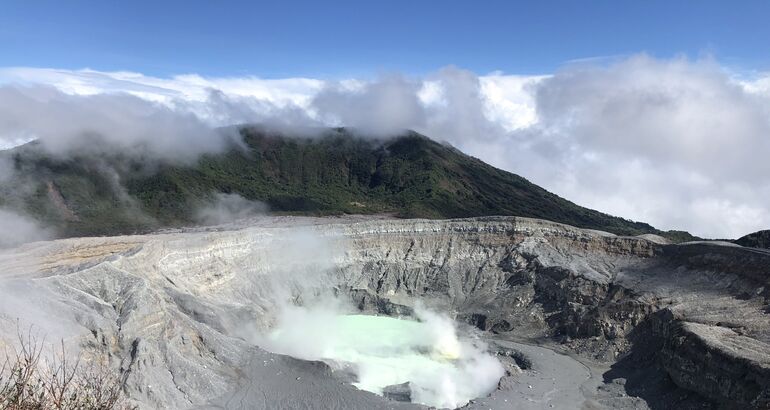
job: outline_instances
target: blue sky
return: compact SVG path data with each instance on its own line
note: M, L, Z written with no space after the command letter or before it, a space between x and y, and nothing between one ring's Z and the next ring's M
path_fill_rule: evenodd
M770 12L770 2L742 1L740 5L717 1L549 1L527 2L499 1L337 1L332 6L315 1L250 2L230 1L22 1L4 1L0 6L0 66L30 66L75 69L128 70L161 77L192 72L210 76L251 76L272 77L305 76L332 78L369 75L393 71L420 75L451 64L483 74L498 70L508 73L527 74L552 73L566 62L577 59L622 56L644 52L663 59L682 54L692 57L708 54L716 56L722 64L761 71L770 68L770 55L765 53L770 32L766 19Z

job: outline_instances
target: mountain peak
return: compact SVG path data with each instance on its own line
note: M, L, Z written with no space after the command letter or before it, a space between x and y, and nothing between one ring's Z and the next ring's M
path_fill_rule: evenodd
M242 126L240 130L243 143L219 154L205 154L194 164L182 165L161 163L150 166L116 154L111 158L85 156L76 160L48 157L37 145L11 151L16 169L23 172L26 190L20 191L7 182L0 184L0 191L18 194L2 198L2 205L20 209L55 227L65 236L136 232L194 223L195 210L219 194L235 194L247 200L264 202L275 213L306 214L369 214L388 213L403 217L442 218L500 215L526 216L625 235L652 233L667 235L647 224L628 220L581 207L550 192L517 175L495 168L452 147L410 130L390 139L367 138L355 130L344 128L330 129L314 137L292 137L255 126Z

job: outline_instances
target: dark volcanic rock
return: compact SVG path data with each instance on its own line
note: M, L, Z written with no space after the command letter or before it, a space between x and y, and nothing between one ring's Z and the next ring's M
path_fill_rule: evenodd
M507 357L513 360L517 367L522 370L527 370L532 368L532 361L525 354L520 351L502 346L496 343L490 344L490 349L494 352L499 356Z
M393 385L388 386L383 389L383 396L389 399L397 401L406 402L411 402L412 390L409 382Z
M747 247L770 249L770 230L764 230L756 232L744 236L734 241L736 244Z

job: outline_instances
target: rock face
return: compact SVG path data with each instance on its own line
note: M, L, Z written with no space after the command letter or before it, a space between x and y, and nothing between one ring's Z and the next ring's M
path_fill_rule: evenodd
M742 237L736 240L735 243L746 247L750 247L766 249L770 249L770 230L763 230Z
M386 400L343 383L329 366L274 355L255 346L253 335L271 326L282 298L303 304L324 288L349 299L362 311L407 316L418 301L502 338L526 338L561 342L561 348L603 363L631 360L647 363L701 402L764 409L770 396L770 321L767 316L770 252L709 243L670 245L642 238L616 236L535 219L499 217L436 221L345 218L320 219L280 217L257 220L244 227L138 236L72 239L34 243L0 253L4 302L0 302L0 328L5 336L15 334L15 316L31 322L43 316L52 335L64 337L90 354L107 356L115 369L126 373L126 392L141 408L184 408L227 402L227 407L387 408L414 405ZM41 302L20 311L13 300L34 297Z
M728 328L681 321L666 322L663 334L663 348L661 352L661 362L674 381L681 386L699 392L712 399L728 403L724 398L729 398L735 403L758 408L770 408L770 399L767 388L767 381L770 377L770 347L766 344L749 337L744 336Z
M387 386L383 390L383 396L389 399L402 402L410 402L412 399L412 394L410 385L409 381L401 384Z

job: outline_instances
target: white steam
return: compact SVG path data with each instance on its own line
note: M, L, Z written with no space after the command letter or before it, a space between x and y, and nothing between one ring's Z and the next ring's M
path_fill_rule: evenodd
M211 203L198 209L195 214L195 219L200 223L206 225L219 225L238 221L263 215L267 213L268 207L264 202L248 200L237 194L216 193Z
M357 380L356 387L381 395L387 386L409 383L412 402L443 408L456 408L467 404L469 400L491 394L505 371L498 360L485 351L485 345L477 340L459 337L453 321L447 317L423 309L417 311L418 321L377 316L347 315L336 309L292 307L282 311L275 329L261 341L261 346L274 352L309 360L322 360L335 367L352 368Z
M459 333L454 321L447 317L417 305L416 320L360 315L343 289L338 264L347 249L340 236L326 230L318 231L311 228L281 229L270 235L254 255L247 273L256 282L254 298L260 309L252 324L236 321L230 332L270 351L308 360L321 360L355 374L357 388L380 394L386 386L410 382L412 401L440 407L458 408L474 398L489 395L505 372L498 360L486 352L486 346L478 340Z
M71 311L60 302L59 296L50 290L30 280L0 278L0 329L3 335L10 335L15 334L17 329L24 332L31 330L42 333L48 341L55 343L60 340L70 338L81 333L82 329L71 315Z
M46 228L32 218L10 210L0 208L0 248L16 246L24 243L49 239L53 237L53 233L51 229Z

